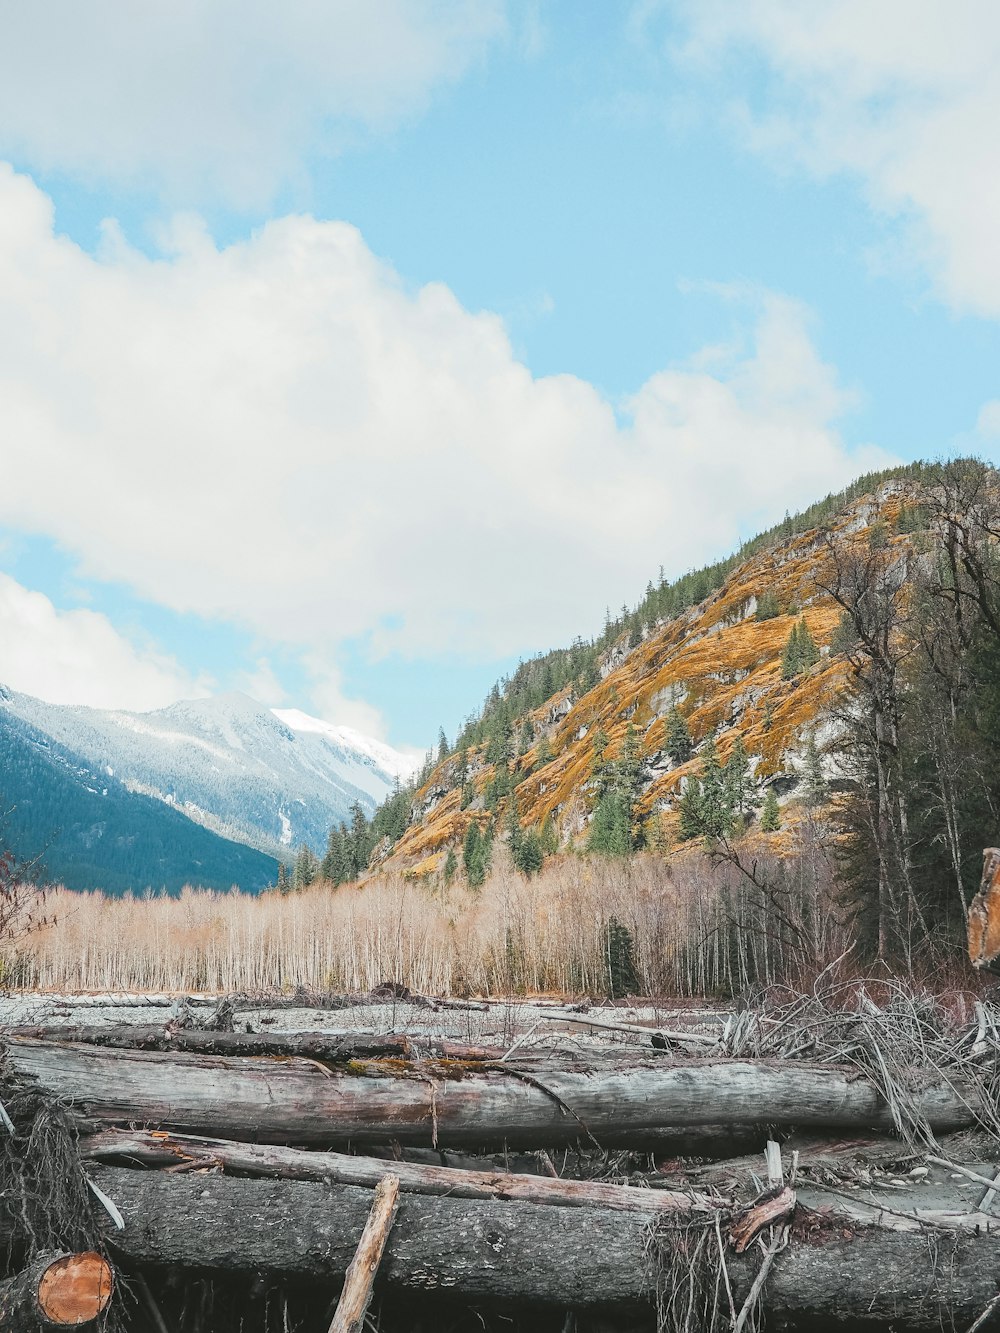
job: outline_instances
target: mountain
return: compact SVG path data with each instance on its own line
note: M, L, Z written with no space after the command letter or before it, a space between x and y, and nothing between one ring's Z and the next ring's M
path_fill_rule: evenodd
M255 892L275 882L278 866L274 858L209 831L160 801L129 790L98 767L17 716L9 707L0 707L0 827L5 842L23 861L36 862L39 878L78 890L99 889L111 894L151 889L177 893L186 884L226 891L236 884L246 892Z
M304 842L322 854L331 824L350 818L350 807L356 803L368 814L412 771L412 761L390 747L345 727L335 727L296 710L270 710L240 692L178 703L154 712L142 713L54 705L0 687L0 719L19 722L67 758L67 767L85 774L83 785L146 797L219 836L277 857Z
M758 807L768 791L783 805L802 796L809 767L819 765L826 792L847 786L833 753L831 711L868 667L843 642L845 612L829 590L833 548L879 570L871 597L886 606L919 566L927 571L949 522L946 505L931 525L925 512L933 487L920 464L865 479L747 544L731 558L648 591L634 612L626 612L594 643L579 642L524 664L507 680L498 683L449 756L435 766L413 795L413 817L378 868L419 877L440 873L450 850L460 860L472 825L484 836L507 836L512 800L522 829L544 833L545 850L587 847L603 788L621 780L621 765L628 762L633 846L679 847L685 838L682 799L690 782L699 783L709 754L723 766L736 751ZM996 473L985 468L983 485L996 486ZM970 505L970 514L985 512L981 499Z

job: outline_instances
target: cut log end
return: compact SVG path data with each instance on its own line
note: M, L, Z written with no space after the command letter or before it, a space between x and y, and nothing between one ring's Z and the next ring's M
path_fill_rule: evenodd
M99 1253L91 1252L64 1255L51 1262L42 1273L38 1286L37 1303L44 1318L55 1327L76 1327L91 1322L107 1308L113 1291L113 1271L110 1264Z
M0 1327L15 1333L19 1330L79 1328L89 1324L106 1310L113 1293L114 1280L112 1266L97 1252L44 1254L33 1260L23 1272L0 1284Z

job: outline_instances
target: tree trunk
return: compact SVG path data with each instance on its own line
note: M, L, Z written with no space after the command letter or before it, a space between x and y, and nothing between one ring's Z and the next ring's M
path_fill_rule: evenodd
M95 1251L77 1254L52 1252L36 1257L20 1274L0 1284L0 1328L11 1333L25 1333L77 1327L90 1322L106 1309L113 1291L113 1272L109 1263Z
M452 1294L467 1302L492 1302L505 1306L529 1303L561 1308L612 1307L631 1310L652 1304L658 1267L657 1244L668 1245L679 1233L668 1230L651 1245L652 1215L404 1195L380 1271L384 1291L413 1300L413 1293ZM371 1191L348 1187L96 1168L93 1177L122 1210L127 1228L108 1237L129 1261L246 1276L266 1271L278 1279L330 1280L346 1271L370 1208ZM915 1330L938 1329L952 1320L970 1322L996 1294L996 1273L1000 1267L1000 1238L994 1232L894 1231L800 1209L788 1249L778 1255L764 1291L764 1307L780 1319L831 1316L856 1329L867 1321ZM759 1253L727 1259L736 1302L742 1302L759 1267Z
M370 1063L364 1072L332 1072L303 1059L235 1058L130 1051L18 1039L7 1041L9 1061L18 1075L35 1077L44 1088L77 1102L84 1114L110 1124L146 1123L220 1137L303 1144L386 1141L437 1147L506 1142L512 1145L549 1147L589 1139L604 1146L652 1143L657 1134L672 1128L731 1122L892 1128L892 1112L875 1088L860 1075L840 1068L788 1062L702 1061L674 1063L665 1059L647 1067L594 1072L546 1071L540 1076L506 1068L479 1072L452 1067ZM915 1108L934 1131L972 1124L976 1097L927 1081L914 1092Z
M428 1165L419 1165L344 1154L132 1130L103 1132L81 1139L81 1152L89 1159L133 1162L149 1166L222 1166L227 1173L246 1176L375 1187L389 1168L398 1178L403 1192L471 1199L508 1199L567 1207L590 1207L648 1213L705 1211L724 1206L725 1200L711 1201L707 1195L694 1191L634 1188L600 1182L568 1180L498 1171L483 1172Z

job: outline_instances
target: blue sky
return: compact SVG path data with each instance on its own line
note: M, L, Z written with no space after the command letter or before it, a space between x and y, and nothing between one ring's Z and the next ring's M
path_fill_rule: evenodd
M30 10L0 1L6 35L0 64L0 234L0 451L8 480L0 506L0 679L44 698L146 708L192 692L238 688L418 747L458 725L516 659L600 628L604 606L634 601L660 565L676 575L873 465L964 450L999 457L1000 260L993 253L1000 203L994 78L1000 18L932 2L796 6L781 0L734 3L379 3L269 6L223 2L136 8L115 0L74 13L45 0Z

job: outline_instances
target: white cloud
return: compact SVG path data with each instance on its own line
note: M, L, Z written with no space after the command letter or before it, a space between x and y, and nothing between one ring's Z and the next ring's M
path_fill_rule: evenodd
M163 190L174 200L218 196L242 206L266 203L276 189L302 170L308 152L336 152L351 135L390 128L425 105L435 85L459 77L505 29L504 0L205 0L93 0L86 4L54 0L0 0L0 153L25 160L34 170L65 171L91 182L112 182Z
M995 443L1000 434L1000 399L992 399L983 404L978 414L975 430L977 434L986 438Z
M605 605L635 597L660 564L679 571L732 547L743 523L772 521L886 459L874 449L850 454L833 424L852 401L811 342L806 311L785 297L756 293L748 343L657 374L617 413L591 384L568 375L536 379L515 358L498 317L467 312L441 284L410 292L349 225L295 217L272 222L250 241L218 251L200 229L181 230L171 258L151 261L117 241L99 261L53 233L50 204L29 180L0 170L0 523L50 536L78 555L83 576L126 581L141 597L173 609L234 622L299 652L325 698L345 710L333 665L338 643L369 633L376 648L430 656L452 652L485 658L562 643L600 623Z
M143 710L165 706L177 699L206 693L203 683L191 679L173 660L150 647L139 648L119 633L104 615L86 609L58 610L44 594L26 589L7 574L0 573L0 683L54 703Z
M1000 8L990 0L965 0L959 5L942 0L830 0L818 5L793 0L682 0L672 8L685 21L687 42L681 56L691 65L719 72L718 57L735 52L763 56L774 76L760 104L738 110L748 142L784 167L795 159L820 175L844 171L860 176L875 207L902 220L910 255L928 267L945 298L957 308L989 316L1000 316L1000 140L995 129L1000 121ZM723 66L730 90L736 87L732 66Z

